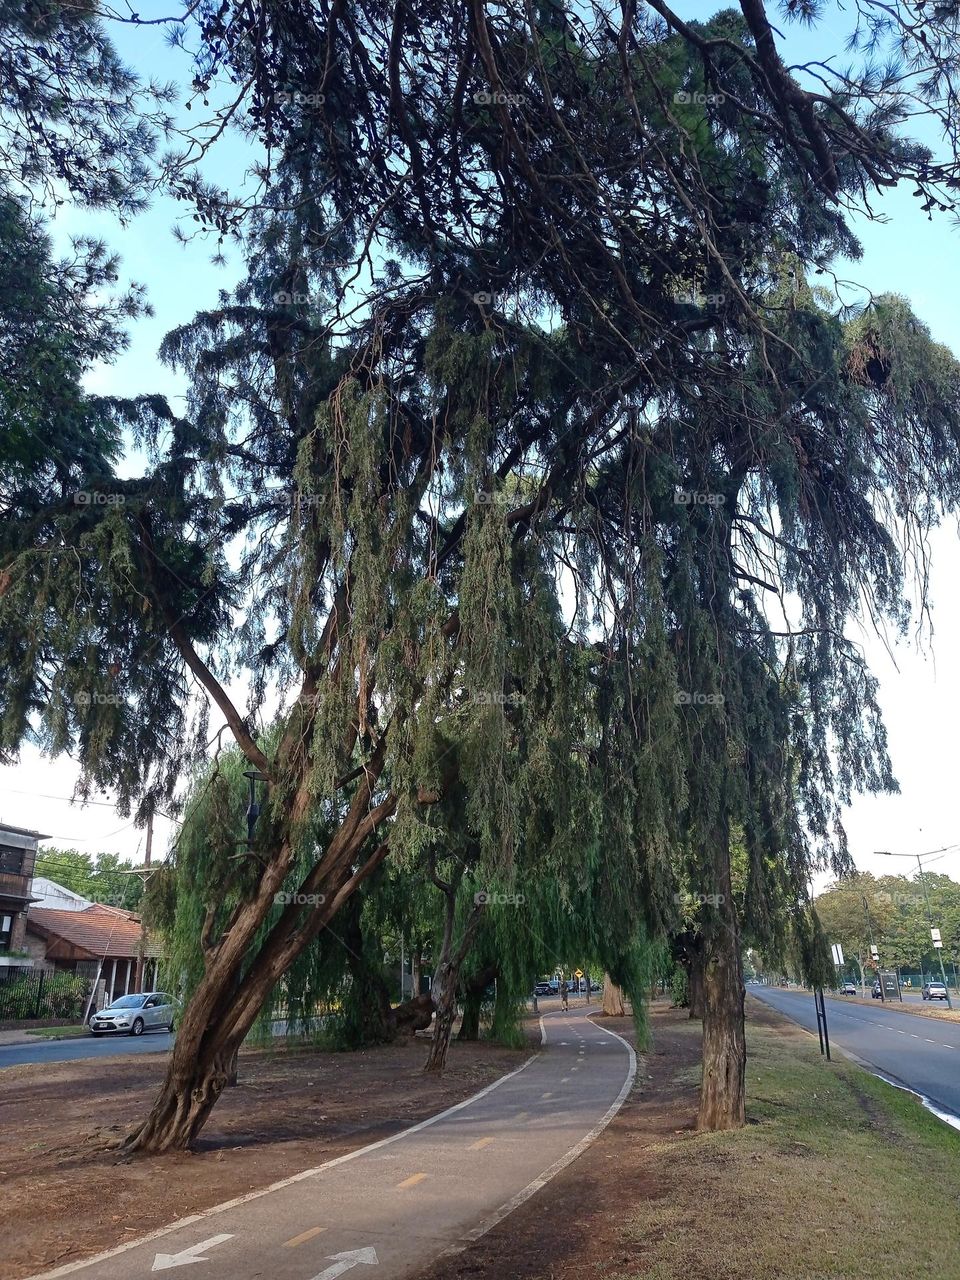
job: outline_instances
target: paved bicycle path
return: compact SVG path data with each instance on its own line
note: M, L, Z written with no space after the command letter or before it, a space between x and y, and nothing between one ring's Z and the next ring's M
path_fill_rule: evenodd
M138 1280L155 1272L191 1265L191 1280L333 1280L354 1270L351 1280L397 1280L414 1275L442 1253L462 1247L485 1232L579 1154L614 1115L630 1090L636 1067L634 1052L621 1038L588 1020L596 1006L546 1014L542 1020L546 1039L539 1054L474 1097L402 1133L175 1224L115 1250L44 1273L45 1280L75 1272L92 1280Z

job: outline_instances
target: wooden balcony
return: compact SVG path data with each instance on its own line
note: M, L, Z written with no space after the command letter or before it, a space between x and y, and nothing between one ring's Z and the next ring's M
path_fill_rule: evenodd
M25 902L31 897L31 876L4 872L0 872L0 896L19 899Z

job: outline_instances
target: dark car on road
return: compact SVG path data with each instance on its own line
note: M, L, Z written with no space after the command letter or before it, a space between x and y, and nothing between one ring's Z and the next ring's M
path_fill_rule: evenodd
M534 994L537 996L548 996L556 993L550 982L543 981L536 984L534 990Z
M927 982L923 985L921 994L923 1000L941 999L947 1001L947 991L945 985L941 982Z

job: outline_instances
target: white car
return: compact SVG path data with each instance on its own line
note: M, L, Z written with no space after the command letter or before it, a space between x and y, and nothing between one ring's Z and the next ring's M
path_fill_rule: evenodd
M852 982L847 981L841 984L840 991L840 995L850 995L857 996L857 986Z
M115 1032L138 1036L149 1030L161 1030L172 1031L176 1013L176 1001L169 995L160 991L120 996L108 1006L92 1015L89 1021L90 1033L95 1036Z

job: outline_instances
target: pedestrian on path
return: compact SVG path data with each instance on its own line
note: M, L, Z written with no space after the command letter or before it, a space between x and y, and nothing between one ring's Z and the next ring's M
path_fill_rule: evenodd
M562 1010L569 1011L568 998L569 987L565 978L561 983L560 993L561 997Z

